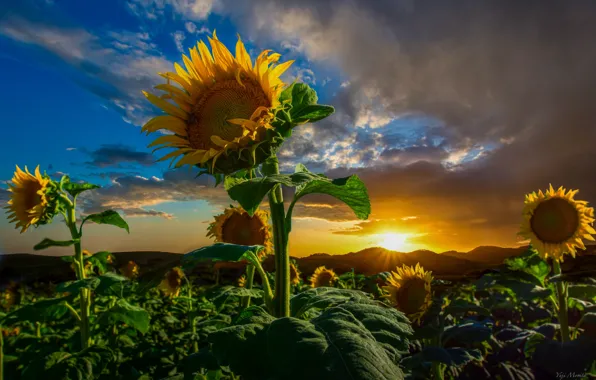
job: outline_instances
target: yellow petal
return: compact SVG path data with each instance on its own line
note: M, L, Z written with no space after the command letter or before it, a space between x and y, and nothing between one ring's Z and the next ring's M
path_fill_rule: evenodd
M234 57L224 44L218 40L209 38L214 57L216 64L226 71L230 70L234 67L235 63Z
M148 147L153 147L153 146L166 144L173 147L180 146L188 146L188 143L189 144L187 140L177 136L173 135L165 135L167 136L163 136L159 137L151 143Z
M279 78L294 62L294 60L291 60L280 64L273 68L270 72L270 76L273 78Z
M142 131L149 133L164 129L175 133L183 136L187 136L187 127L186 122L174 116L165 115L161 115L154 118L150 120L143 126Z
M175 94L184 100L189 103L192 103L192 100L188 93L175 86L168 84L161 84L154 87L154 88L168 93Z
M159 73L159 75L169 80L172 80L181 85L189 94L193 94L194 90L192 87L191 83L186 79L175 73L169 72L165 72L167 73Z
M247 71L251 71L252 69L252 62L243 42L241 41L240 36L238 36L238 40L236 44L236 59L241 66Z
M179 108L164 100L150 93L143 91L143 93L151 103L158 107L170 115L178 117L184 120L188 120L188 114Z

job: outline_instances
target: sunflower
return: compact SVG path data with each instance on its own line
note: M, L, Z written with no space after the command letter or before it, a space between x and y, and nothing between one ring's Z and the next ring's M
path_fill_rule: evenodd
M0 299L0 306L6 310L10 310L11 306L15 304L17 300L17 292L9 288L5 290Z
M313 288L322 287L331 287L338 279L337 275L332 269L328 269L324 266L321 266L316 269L311 278L311 285Z
M300 283L301 277L300 278L301 273L295 263L290 263L290 281L292 285L296 285Z
M182 283L182 279L184 278L184 273L180 267L175 267L167 273L165 277L159 285L159 289L161 289L164 294L170 297L176 297L179 295Z
M258 252L259 259L271 253L273 249L273 239L271 229L268 222L269 216L268 212L261 210L257 210L252 217L244 210L239 207L231 207L226 209L222 214L215 216L215 220L208 226L208 237L214 237L216 242L219 242L242 245L261 245L266 247Z
M92 273L93 271L93 264L89 261L85 261L84 268L86 275L88 275ZM76 273L77 270L76 269L75 263L73 262L70 267Z
M149 101L167 113L152 119L141 129L149 134L161 129L172 133L155 139L148 147L171 148L177 149L159 160L176 159L182 156L175 166L195 165L225 174L241 169L256 166L255 157L259 145L263 144L263 153L267 155L267 144L271 142L266 132L272 128L275 110L280 106L279 97L285 84L279 78L294 61L273 65L278 62L280 55L269 50L263 50L253 64L242 41L238 38L235 57L217 37L215 31L209 40L211 51L202 40L190 50L190 57L182 55L184 67L174 63L175 72L160 73L168 82L154 87L166 93L159 97L143 91ZM244 150L250 153L246 156L238 160ZM180 87L171 85L170 81L177 83Z
M586 249L582 239L595 240L591 235L596 233L592 226L594 220L594 209L587 206L587 202L573 199L579 190L567 190L562 187L555 191L551 184L544 194L542 190L526 195L523 213L523 220L519 235L529 239L531 244L543 259L550 257L559 262L563 261L566 252L575 258L576 248Z
M49 223L56 214L56 184L46 175L42 176L38 165L32 175L26 167L24 172L17 165L16 170L9 186L9 190L12 194L7 206L4 207L10 212L8 216L10 222L16 222L15 228L21 228L20 233L24 233L30 226L37 226Z
M246 286L246 281L247 283L246 277L247 276L243 275L238 278L238 287L242 287L242 288Z
M122 275L130 279L135 279L139 274L139 266L133 261L129 261L128 263L120 268L120 271Z
M384 297L388 298L395 308L401 311L413 322L420 323L421 319L432 303L431 283L432 279L432 275L430 271L426 271L417 263L415 267L411 267L404 265L400 268L396 268L397 272L392 272L388 278L388 285L382 288L390 293Z
M12 328L0 328L1 334L2 332L3 337L18 336L20 333L20 327L16 327Z

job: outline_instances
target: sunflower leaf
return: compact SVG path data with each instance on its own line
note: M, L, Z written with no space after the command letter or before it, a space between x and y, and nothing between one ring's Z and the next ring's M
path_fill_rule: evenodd
M44 238L43 240L34 246L34 250L41 250L46 249L53 246L65 247L70 246L74 244L79 242L79 239L75 239L64 241L56 241L48 238Z
M79 379L94 379L110 364L116 360L116 356L109 348L97 346L93 346L74 354L58 351L33 361L27 365L23 371L22 376L22 380L34 380L43 378L52 379L70 380Z
M422 366L424 362L429 363L436 362L443 363L451 367L460 367L465 365L471 361L482 361L482 355L480 351L476 349L452 348L446 348L435 346L426 346L422 351L403 360L402 363L406 368L411 369Z
M323 119L329 116L335 112L334 107L326 105L311 104L301 108L300 110L293 113L292 116L292 123L296 124L300 124L309 122L312 123Z
M148 312L143 308L129 304L125 299L120 299L112 308L101 314L98 320L98 324L112 324L118 322L124 323L131 327L136 329L142 333L146 333L149 329L150 317Z
M113 210L107 210L97 214L91 214L85 217L82 223L84 223L88 220L95 223L100 224L107 224L115 226L121 228L125 229L129 233L130 233L128 224L120 215L119 213Z
M215 244L192 251L184 255L181 260L182 267L186 270L193 268L200 262L205 260L220 261L239 261L244 258L248 252L256 252L264 248L263 246L255 245L250 246L222 243L215 243Z
M64 303L67 302L72 302L76 296L76 293L65 297L41 300L31 304L26 305L6 315L2 320L15 321L24 321L37 322L54 321L58 320L67 314L68 310Z
M327 309L319 316L308 321L291 317L276 319L259 307L253 307L244 311L233 326L221 329L209 335L209 340L213 346L213 353L221 365L228 365L233 372L247 380L276 379L299 380L307 378L315 380L365 379L394 380L403 379L404 375L399 366L399 361L408 348L408 339L412 332L410 324L402 314L394 309L371 303L358 303L348 302L341 305Z
M100 188L101 186L96 185L88 183L77 183L69 182L69 181L62 184L62 189L68 192L71 196L76 197L82 192L94 189Z

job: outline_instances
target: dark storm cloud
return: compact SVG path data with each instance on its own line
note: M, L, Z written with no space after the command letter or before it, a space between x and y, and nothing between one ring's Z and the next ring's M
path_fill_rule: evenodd
M94 167L99 167L101 168L111 166L116 166L121 163L133 163L151 167L155 163L155 159L149 152L138 152L135 148L117 144L110 144L108 145L103 145L98 149L87 153L92 157L92 161L85 163L88 165Z

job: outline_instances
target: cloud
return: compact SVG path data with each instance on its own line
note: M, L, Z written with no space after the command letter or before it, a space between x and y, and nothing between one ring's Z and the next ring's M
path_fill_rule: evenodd
M172 0L168 1L162 0L132 0L126 3L129 10L134 14L140 17L152 20L156 20L166 15L166 11L171 13L174 17L181 17L196 21L207 19L212 12L219 8L220 4L218 0Z
M161 179L156 177L147 178L137 175L112 173L112 186L103 187L92 192L82 193L80 202L83 214L97 213L109 209L121 210L126 216L155 216L170 219L173 215L153 210L152 207L166 202L205 201L218 207L225 207L230 203L229 198L223 187L214 187L214 180L205 176L195 178L198 171L185 169L166 171Z
M193 34L197 31L197 27L195 23L189 21L185 23L185 27L186 29L189 33Z
M116 144L109 144L107 145L103 145L96 150L87 153L92 157L92 161L86 163L87 165L101 168L111 166L115 166L121 163L133 163L151 167L155 162L155 158L149 153L136 151L136 149L122 145Z
M177 31L171 34L173 38L176 45L177 50L182 53L186 52L185 51L183 43L186 37L183 31Z
M64 64L71 68L71 79L80 86L106 100L112 108L122 114L124 120L139 126L145 122L153 108L145 99L140 91L150 89L161 81L157 73L171 70L171 64L157 49L147 32L116 31L94 34L81 28L73 27L59 27L47 24L46 21L30 21L15 13L8 12L0 23L0 34L16 42L35 46L61 59Z
M73 151L77 149L78 148L73 147L69 147L65 149L68 151Z

